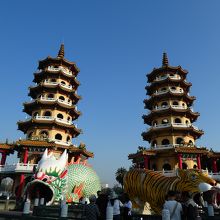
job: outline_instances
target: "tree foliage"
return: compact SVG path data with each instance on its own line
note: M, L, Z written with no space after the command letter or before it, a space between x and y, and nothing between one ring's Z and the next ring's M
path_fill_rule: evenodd
M116 180L122 187L123 190L123 180L124 176L127 172L127 170L123 167L119 168L118 168L115 174Z

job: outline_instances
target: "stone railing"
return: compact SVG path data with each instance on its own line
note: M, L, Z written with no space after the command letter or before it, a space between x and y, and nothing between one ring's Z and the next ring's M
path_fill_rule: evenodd
M16 173L14 172L21 173L32 173L33 171L34 166L38 165L36 164L29 164L19 163L15 163L17 164L13 164L7 165L9 164L1 165L0 166L0 173Z

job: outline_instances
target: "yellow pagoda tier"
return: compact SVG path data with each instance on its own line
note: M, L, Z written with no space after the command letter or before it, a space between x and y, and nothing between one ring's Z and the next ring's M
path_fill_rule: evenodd
M76 105L81 98L77 93L77 89L80 84L76 78L79 72L79 70L74 62L70 62L64 58L64 45L62 44L56 58L48 57L46 59L39 61L38 72L34 74L34 81L37 85L29 87L29 96L33 99L29 102L25 102L23 111L30 116L24 121L18 121L18 129L26 134L26 139L33 140L43 140L53 142L56 144L64 146L72 146L72 139L78 136L81 132L73 122L75 120L79 117L81 113L77 109Z
M145 107L148 111L147 114L143 115L144 124L150 126L142 134L143 140L148 142L150 146L146 147L139 146L137 152L129 154L128 159L132 160L133 166L158 171L163 171L173 170L177 168L184 169L190 169L194 168L203 169L207 169L215 173L220 169L220 154L204 147L197 147L195 141L205 133L195 126L194 123L200 115L198 112L194 112L192 106L196 98L190 95L190 87L193 85L186 80L188 72L180 66L170 66L168 60L167 54L163 52L162 66L158 68L154 68L147 76L148 84L145 88L147 92L147 99L144 100Z
M192 106L195 97L189 95L189 90L192 84L186 81L187 71L182 69L180 66L174 67L169 65L167 55L165 52L163 55L162 67L155 69L147 75L149 85L145 87L147 91L148 98L144 100L145 108L149 110L148 115L143 115L144 123L150 126L142 135L143 139L149 142L152 148L164 148L174 146L180 146L184 144L188 144L192 146L195 144L195 140L201 137L204 132L192 124L197 120L199 113L193 111Z

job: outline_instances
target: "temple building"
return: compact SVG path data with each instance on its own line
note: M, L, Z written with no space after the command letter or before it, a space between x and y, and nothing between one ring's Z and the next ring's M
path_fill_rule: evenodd
M22 193L24 186L30 179L33 172L33 168L37 164L46 148L56 157L57 157L66 149L69 155L68 161L69 163L79 160L77 159L85 160L93 156L93 153L86 150L85 144L81 143L78 147L72 143L72 139L77 137L81 132L81 131L74 122L81 114L81 112L77 110L77 103L81 98L77 93L77 89L80 84L77 78L79 71L75 63L69 61L64 58L64 45L62 44L58 53L57 57L53 58L49 56L46 59L39 61L38 69L36 73L34 73L34 86L29 87L29 95L32 101L23 103L23 110L28 116L26 119L18 122L18 129L23 132L26 137L16 141L11 144L5 143L0 144L0 152L2 155L1 159L0 176L1 179L7 176L9 176L14 179L14 193L19 197ZM6 157L15 151L18 153L19 163L10 167L5 165Z
M139 147L137 153L131 154L127 157L132 160L134 166L139 167L145 167L146 169L159 170L172 170L177 168L186 169L198 168L199 169L208 169L209 171L216 172L220 170L220 164L217 158L220 158L220 154L204 147L196 147L196 140L204 134L203 130L200 129L194 125L200 114L198 112L194 112L192 107L196 98L189 95L191 85L186 79L188 72L180 66L173 67L169 65L167 54L163 53L162 66L159 68L155 68L147 76L148 82L149 84L145 87L146 89L148 98L144 100L145 109L148 109L148 113L143 116L144 123L150 127L142 133L143 140L148 142L150 146L149 148Z

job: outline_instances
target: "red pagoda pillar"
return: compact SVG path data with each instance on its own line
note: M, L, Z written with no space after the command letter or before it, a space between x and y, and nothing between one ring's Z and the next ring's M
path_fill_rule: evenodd
M216 158L212 158L212 167L213 171L212 169L213 173L217 173L218 172L217 167L217 163Z
M24 181L25 177L24 174L21 174L20 178L19 185L17 193L17 197L20 198L23 190L24 184L25 182ZM28 149L26 148L24 152L23 163L26 164L28 160Z
M200 154L197 154L197 163L198 169L201 169L201 165Z
M182 169L182 154L178 154L178 160L179 168Z
M1 165L5 165L6 160L7 156L6 152L2 152L1 164L0 162Z
M148 165L149 159L148 155L144 155L144 167L145 169L149 169Z

